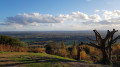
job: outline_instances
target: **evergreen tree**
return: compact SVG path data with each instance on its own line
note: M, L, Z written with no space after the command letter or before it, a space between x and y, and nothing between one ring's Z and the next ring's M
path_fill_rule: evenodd
M64 41L62 41L61 46L62 49L66 49L66 47L64 43Z
M75 41L72 48L71 54L74 59L77 59L77 52L78 54L77 47L77 43Z
M66 47L64 43L64 41L62 41L61 46L61 48L59 50L59 54L62 56L66 57L68 54Z

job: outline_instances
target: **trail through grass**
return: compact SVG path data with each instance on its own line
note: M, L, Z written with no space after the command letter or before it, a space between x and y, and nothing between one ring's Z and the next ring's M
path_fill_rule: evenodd
M83 61L84 62L80 61L77 61L73 59L62 57L54 55L52 55L44 53L34 53L20 52L0 52L0 67L109 67L107 66L100 65L94 64L90 64Z

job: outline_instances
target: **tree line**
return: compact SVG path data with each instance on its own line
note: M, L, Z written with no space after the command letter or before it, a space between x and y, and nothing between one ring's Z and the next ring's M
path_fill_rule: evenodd
M60 46L55 43L53 43L46 45L46 53L58 55L66 57L73 58L78 60L87 59L91 59L91 58L95 61L99 60L101 63L106 64L112 64L112 50L114 49L112 49L116 42L120 37L120 36L114 37L114 34L119 30L112 29L114 30L110 31L108 29L106 36L104 37L101 36L97 30L93 30L94 34L95 32L96 39L94 40L90 38L87 38L93 42L88 43L84 43L82 42L78 45L75 41L72 47L67 47L64 43L63 41L61 44L61 46ZM92 51L96 53L96 55L92 54ZM99 58L99 59L96 58L100 57Z

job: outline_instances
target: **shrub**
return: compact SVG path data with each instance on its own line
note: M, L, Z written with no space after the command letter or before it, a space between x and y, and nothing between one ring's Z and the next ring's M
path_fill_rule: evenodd
M66 49L59 49L58 51L58 55L65 57L69 56L68 55L68 51L67 53Z
M112 51L113 55L120 55L120 44L116 44L112 46Z
M46 53L51 54L57 54L58 49L61 48L55 43L50 43L45 46L46 50L45 49Z
M11 37L12 36L8 36L0 35L0 51L26 51L26 48L25 43L20 41L19 39ZM23 47L24 47L24 48L23 49Z
M90 56L86 54L86 53L83 49L80 53L80 59L83 60L90 60Z
M117 61L117 56L115 55L112 56L112 61Z
M91 60L94 62L96 62L100 61L101 58L97 55L93 56L95 55L91 56Z
M40 53L45 53L45 48L35 48L34 50L33 48L31 52Z
M23 52L27 51L27 47L22 48L24 47L19 47L8 45L6 45L0 44L0 51L4 51L15 52L13 51L19 52Z
M25 43L20 41L19 39L11 37L12 36L8 36L0 35L0 44L5 45L17 46L22 47L26 44Z
M85 51L81 51L80 54L80 59L83 60L87 57L87 55Z

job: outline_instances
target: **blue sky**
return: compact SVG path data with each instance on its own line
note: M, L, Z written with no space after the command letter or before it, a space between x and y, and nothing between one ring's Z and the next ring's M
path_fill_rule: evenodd
M119 29L120 25L119 21L120 13L120 0L0 0L0 30L3 31L44 31L67 30L91 30L96 29L100 30L113 29L111 28Z

